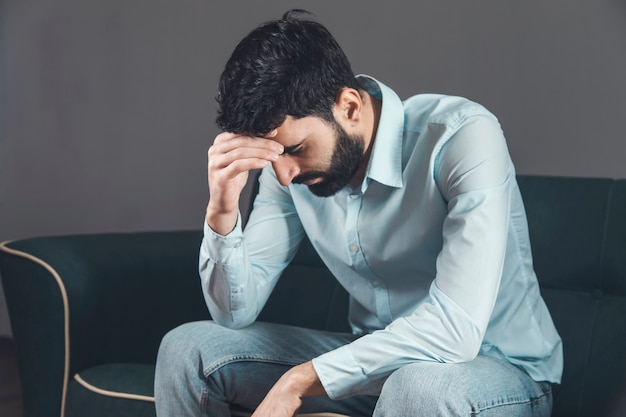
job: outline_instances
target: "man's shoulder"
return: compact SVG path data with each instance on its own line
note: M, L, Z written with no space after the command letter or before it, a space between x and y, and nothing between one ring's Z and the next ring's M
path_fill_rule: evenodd
M456 96L440 94L425 93L412 96L404 101L405 118L408 128L414 127L420 129L424 126L431 123L453 126L461 123L471 117L476 116L487 116L496 117L482 105L467 98Z

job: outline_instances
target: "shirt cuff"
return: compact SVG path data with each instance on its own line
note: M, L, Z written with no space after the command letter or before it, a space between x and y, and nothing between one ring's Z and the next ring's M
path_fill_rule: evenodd
M202 253L206 259L212 259L215 263L225 265L241 261L237 255L243 243L243 233L241 225L241 216L238 214L236 226L230 233L224 236L217 233L204 221L204 237L201 249Z
M357 394L363 394L368 381L361 367L357 362L350 350L350 345L346 345L326 353L312 360L314 368L328 396L334 400L340 399Z

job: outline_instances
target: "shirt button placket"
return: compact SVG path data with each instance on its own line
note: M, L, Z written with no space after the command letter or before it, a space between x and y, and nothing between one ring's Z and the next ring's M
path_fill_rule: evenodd
M361 251L359 244L357 225L359 211L361 202L360 200L361 194L357 192L348 194L347 205L346 232L348 248L354 265L358 268L358 264L360 263L360 258L359 254Z

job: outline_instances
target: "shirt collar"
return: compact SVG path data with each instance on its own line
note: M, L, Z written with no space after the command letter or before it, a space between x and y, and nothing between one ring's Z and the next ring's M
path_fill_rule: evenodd
M392 89L370 76L362 74L356 77L362 87L371 95L383 101L377 130L363 186L363 190L367 187L370 179L391 187L401 188L403 184L402 169L402 148L404 125L404 107L402 101Z

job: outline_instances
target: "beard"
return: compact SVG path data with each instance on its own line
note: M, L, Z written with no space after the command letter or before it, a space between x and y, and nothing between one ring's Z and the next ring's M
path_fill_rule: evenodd
M308 185L309 190L318 197L329 197L334 195L346 186L355 174L361 164L364 154L364 141L362 136L350 135L335 121L332 122L336 135L336 142L331 159L329 168L325 171L315 171L309 172L296 176L292 181L293 183L300 184L313 179L322 178L322 180L314 184Z

